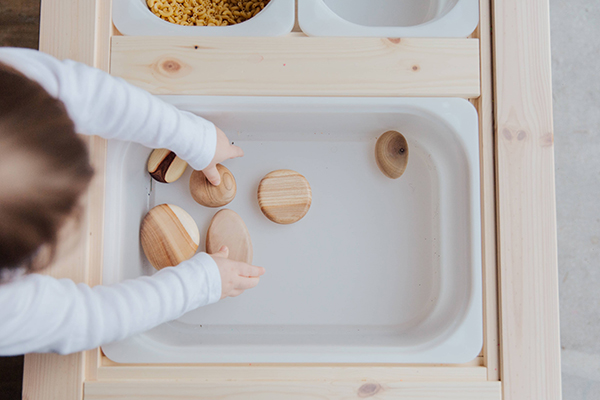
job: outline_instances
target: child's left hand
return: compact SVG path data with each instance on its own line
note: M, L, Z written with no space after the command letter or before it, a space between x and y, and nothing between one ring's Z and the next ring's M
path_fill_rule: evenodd
M215 186L219 186L221 178L216 166L218 164L225 160L243 156L244 155L243 150L239 147L231 144L223 131L217 127L217 142L215 155L209 166L202 170L209 182Z

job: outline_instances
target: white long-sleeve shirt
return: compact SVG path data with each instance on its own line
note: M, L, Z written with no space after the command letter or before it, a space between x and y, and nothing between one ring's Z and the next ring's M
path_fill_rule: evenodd
M59 279L37 274L28 274L0 283L0 355L13 355L34 352L54 352L65 354L94 348L152 328L164 322L175 319L192 309L218 301L221 294L221 282L219 270L213 259L205 253L199 253L191 259L173 267L163 269L152 276L128 280L115 285L90 287L67 279ZM63 102L79 133L137 142L152 148L169 148L197 170L205 169L213 158L216 146L216 129L213 124L193 114L181 111L144 91L103 72L69 60L60 61L46 54L31 50L0 47L0 62L12 67L38 83L49 93Z

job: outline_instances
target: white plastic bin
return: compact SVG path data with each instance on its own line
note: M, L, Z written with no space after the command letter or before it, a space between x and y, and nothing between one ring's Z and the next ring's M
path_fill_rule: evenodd
M202 115L218 124L245 153L245 157L224 162L237 179L237 196L227 207L237 212L246 222L254 247L254 263L267 269L258 287L243 294L191 312L177 320L126 340L103 346L104 353L114 361L126 363L275 363L280 362L313 363L327 362L372 363L457 363L471 361L483 347L478 117L471 103L461 99L368 98L220 97L173 96L164 98L178 107ZM167 185L152 181L146 170L146 159L152 150L137 144L109 141L107 158L105 231L103 276L105 285L155 272L144 256L139 243L140 222L149 209L160 203L174 203L190 213L199 226L203 252L206 229L216 210L197 205L189 194L189 168L180 180ZM256 189L262 177L271 170L287 168L300 172L309 180L313 195L311 208L303 219L292 225L278 225L265 218L258 206ZM391 129L403 132L409 143L409 164L403 176L395 181L384 176L377 167L373 151L378 136Z
M396 38L407 37L467 37L472 33L478 24L479 18L479 0L298 0L298 21L301 28L308 36L345 36L390 37Z
M141 36L246 36L279 36L287 34L292 30L295 20L295 0L271 0L260 13L244 22L229 26L208 27L188 26L183 26L164 21L149 10L144 0L113 0L113 21L117 29L124 35Z

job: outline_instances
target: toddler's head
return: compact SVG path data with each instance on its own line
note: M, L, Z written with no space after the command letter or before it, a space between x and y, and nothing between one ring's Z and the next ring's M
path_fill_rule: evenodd
M36 255L43 249L46 254L53 254L58 231L75 209L93 174L88 158L87 149L82 140L75 133L74 126L62 102L49 95L40 85L7 66L0 64L0 272L23 266L29 270L42 268L50 260L47 256L43 262Z

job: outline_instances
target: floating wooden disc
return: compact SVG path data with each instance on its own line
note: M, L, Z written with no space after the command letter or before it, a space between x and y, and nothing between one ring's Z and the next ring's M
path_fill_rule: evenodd
M165 267L178 265L179 263L192 257L195 253L199 245L199 230L193 218L185 211L177 206L169 204L163 204L153 208L147 213L142 222L140 233L142 247L146 256L152 265L157 269L161 269Z
M304 217L311 206L312 196L310 185L304 176L293 170L276 170L268 174L261 180L258 190L258 200L260 208L264 215L272 221L281 224L290 224L296 222Z
M238 214L231 210L227 209L223 209L216 213L212 220L208 229L206 241L206 251L210 254L218 252L222 246L226 245L229 249L229 259L245 262L251 265L253 256L253 250L250 235L244 222Z
M229 204L235 197L237 188L235 179L232 173L223 165L219 164L216 166L221 178L221 183L217 186L212 185L208 180L202 171L195 171L191 174L189 186L191 194L196 202L207 207L219 207Z
M408 161L409 153L408 143L403 135L396 131L387 131L377 141L375 151L375 156L377 164L382 173L392 179L397 179L403 174L406 169Z
M175 153L167 149L155 149L149 157L147 165L148 171L153 178L158 181L164 183L170 183L175 181L181 177L188 165L185 161L175 155Z

